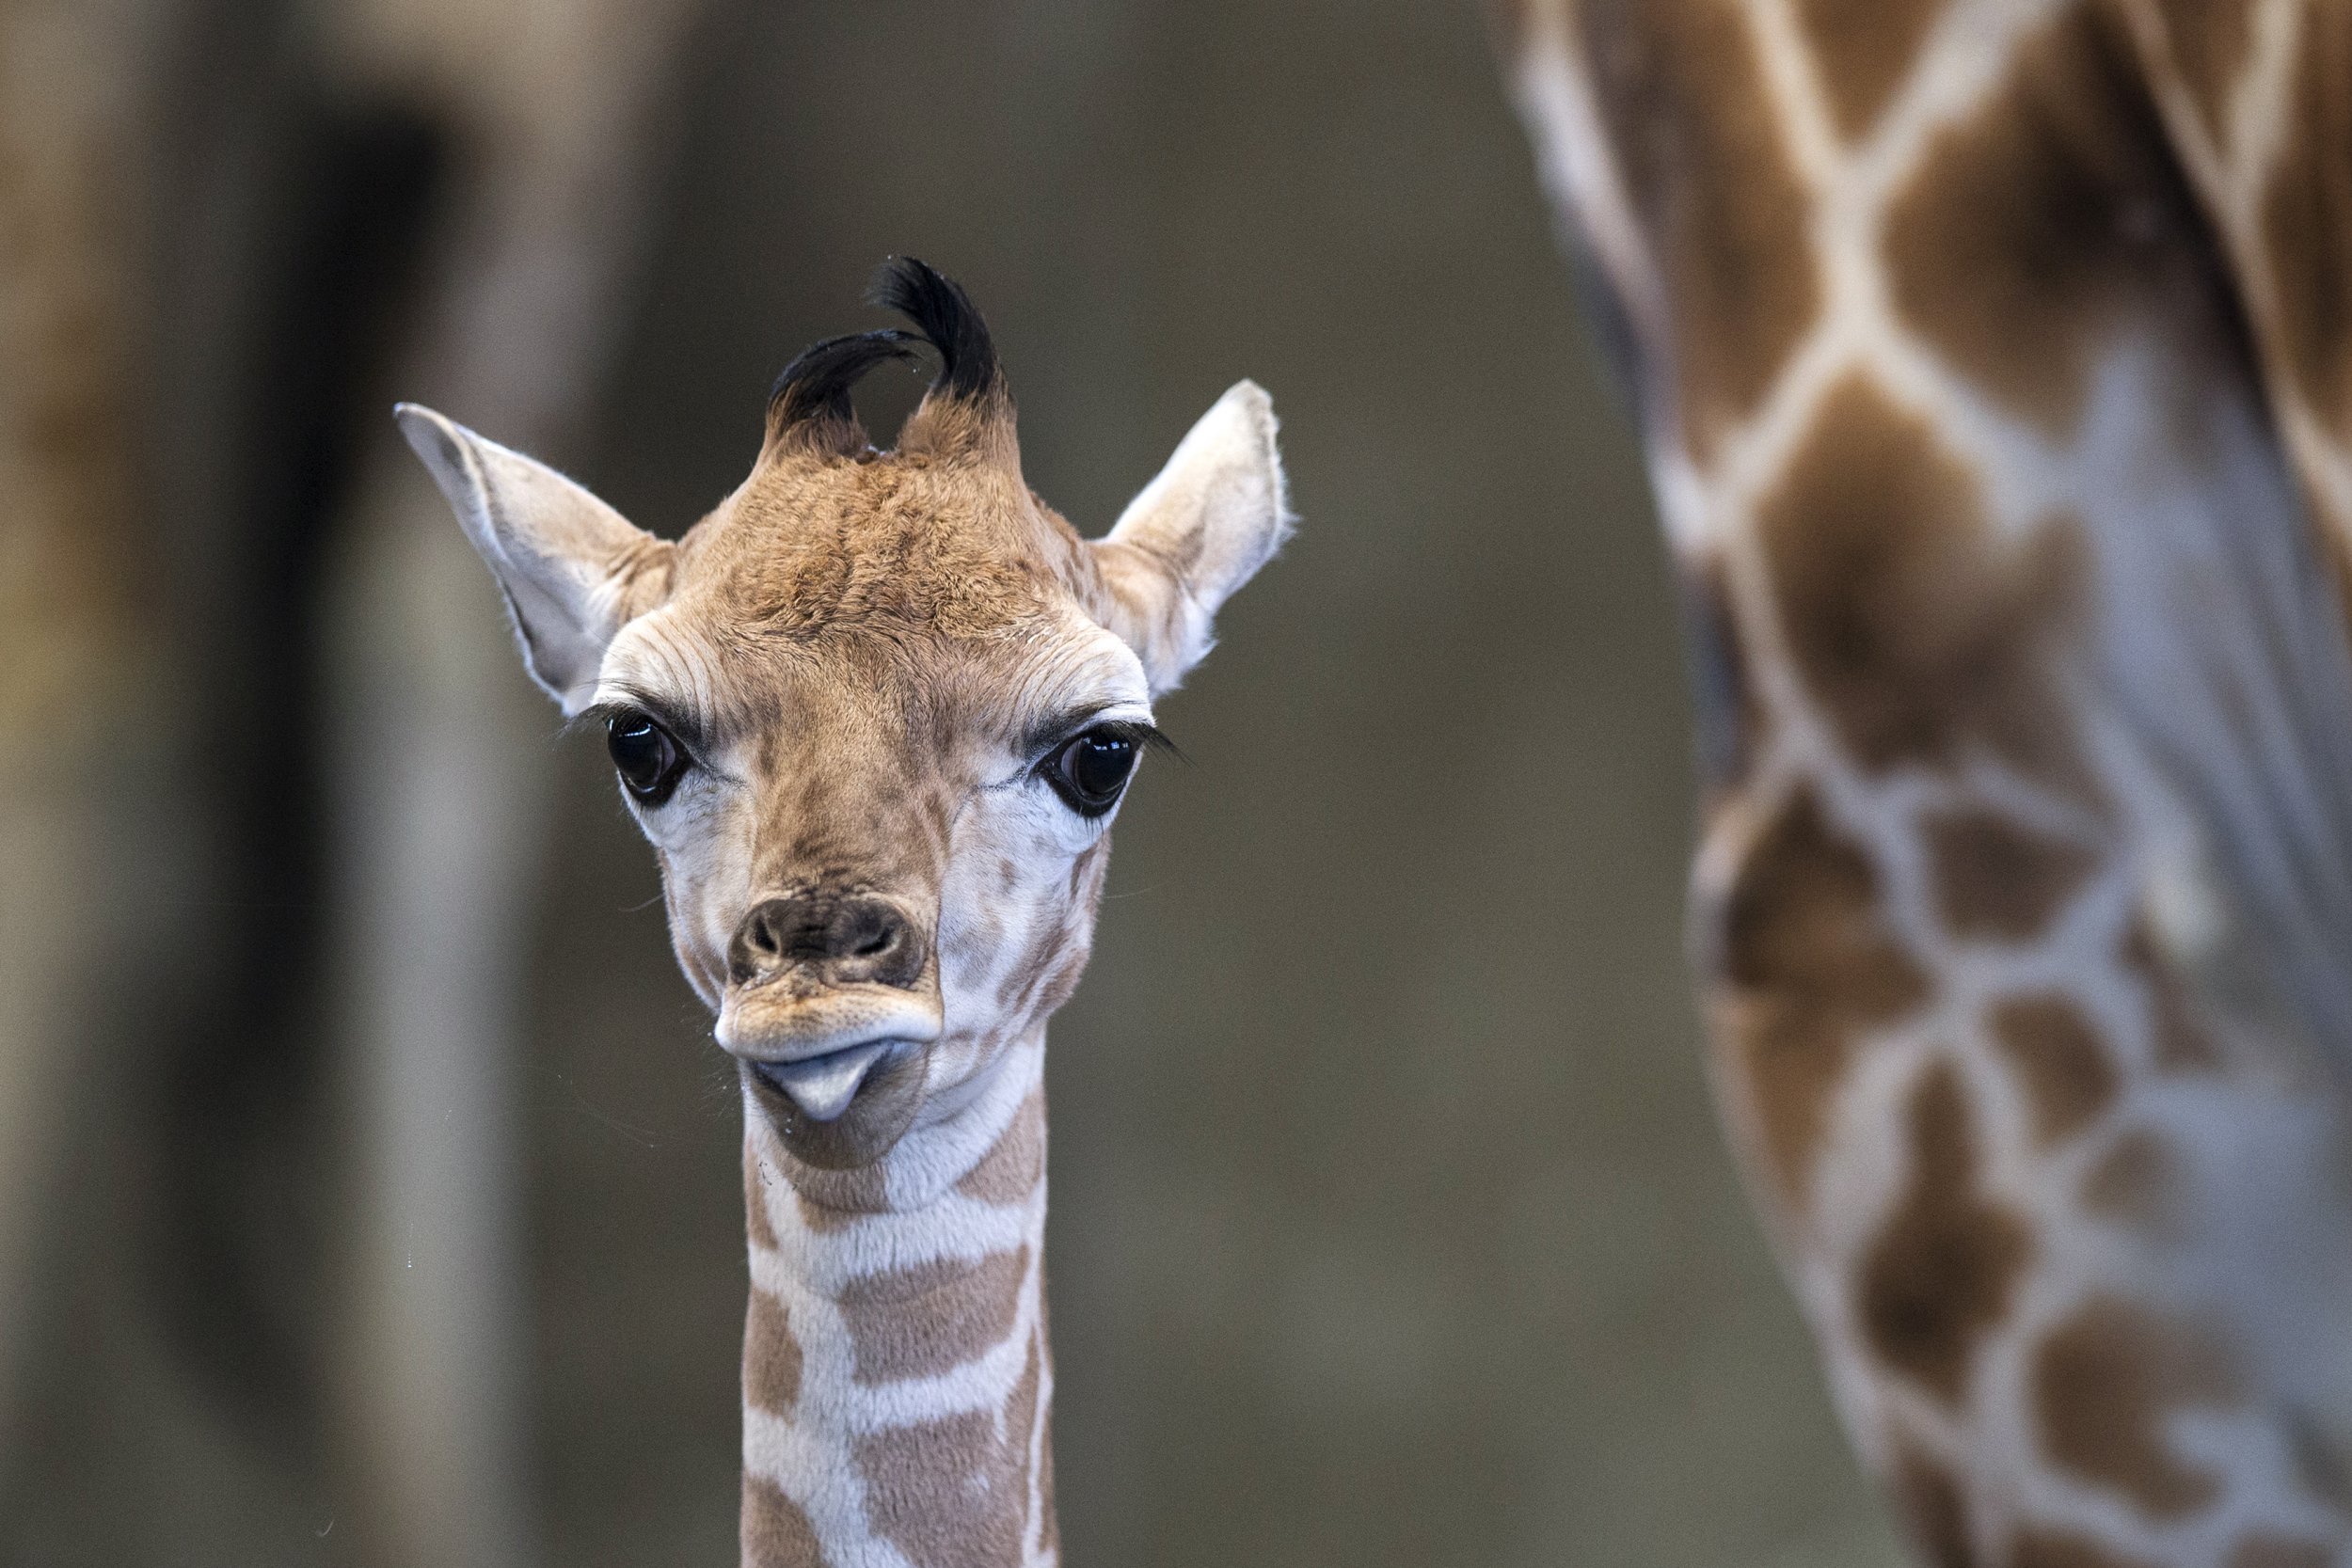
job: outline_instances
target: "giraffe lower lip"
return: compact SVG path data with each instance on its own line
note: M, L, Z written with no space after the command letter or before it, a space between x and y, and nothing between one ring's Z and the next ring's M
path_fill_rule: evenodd
M894 1040L877 1040L790 1062L754 1061L749 1064L752 1072L771 1089L785 1096L814 1121L832 1122L845 1113L872 1071L894 1048Z

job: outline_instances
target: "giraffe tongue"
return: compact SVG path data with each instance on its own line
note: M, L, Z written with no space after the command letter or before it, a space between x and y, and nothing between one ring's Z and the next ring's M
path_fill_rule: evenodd
M800 1061L760 1064L759 1071L787 1095L812 1119L821 1122L834 1121L847 1110L869 1070L886 1052L892 1042L882 1039Z

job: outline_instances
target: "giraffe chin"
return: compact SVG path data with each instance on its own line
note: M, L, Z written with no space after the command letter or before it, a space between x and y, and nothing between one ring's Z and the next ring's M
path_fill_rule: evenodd
M889 1152L911 1127L920 1104L930 1053L928 1042L882 1039L793 1063L742 1062L743 1078L788 1153L810 1166L829 1170L850 1170L871 1165Z

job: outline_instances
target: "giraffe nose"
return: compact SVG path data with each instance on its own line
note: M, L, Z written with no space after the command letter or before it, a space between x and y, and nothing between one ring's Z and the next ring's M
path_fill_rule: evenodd
M894 904L878 896L818 892L768 899L755 906L744 917L729 947L730 977L739 984L757 985L795 969L829 986L866 982L908 989L919 979L926 957L921 934Z

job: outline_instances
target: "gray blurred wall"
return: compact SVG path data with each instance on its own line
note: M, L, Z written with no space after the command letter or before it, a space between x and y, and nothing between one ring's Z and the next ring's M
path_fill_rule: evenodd
M556 455L641 524L675 533L748 468L769 379L807 341L875 323L856 297L876 261L907 250L961 277L988 312L1019 401L1029 480L1085 531L1100 531L1219 390L1247 374L1274 392L1303 528L1295 546L1227 610L1219 652L1161 714L1191 764L1152 763L1126 809L1091 974L1051 1037L1057 1471L1069 1561L1097 1564L1844 1565L1892 1561L1890 1540L1834 1427L1808 1348L1740 1194L1707 1101L1679 936L1692 800L1674 609L1631 434L1590 348L1475 9L1429 0L864 0L852 6L715 0L687 51L645 252L590 440ZM556 807L529 946L528 1053L514 1073L524 1195L525 1487L543 1561L574 1567L733 1562L742 1250L733 1081L668 953L652 860L619 807L597 743L535 706L531 743ZM0 1457L0 1564L74 1563L67 1521L106 1516L126 1472L191 1464L119 1402L149 1372L91 1373L156 1272L84 1263L37 1313L32 1446ZM278 1444L235 1463L290 1466L278 1490L162 1486L119 1507L160 1509L139 1538L231 1544L154 1562L366 1562L333 1490ZM869 418L883 429L913 399L907 385L874 388ZM497 597L482 578L471 629L496 628ZM502 657L478 678L520 693L520 669ZM113 1188L149 1178L105 1155Z

